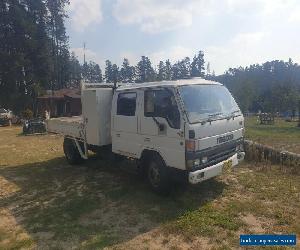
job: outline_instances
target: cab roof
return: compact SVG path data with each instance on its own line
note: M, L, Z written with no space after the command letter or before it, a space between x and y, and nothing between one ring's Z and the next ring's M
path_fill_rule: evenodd
M117 91L131 90L136 89L146 88L161 87L183 86L188 85L222 85L221 83L213 81L206 80L202 78L193 78L189 79L185 79L170 81L149 82L145 83L134 83L122 84L118 86Z

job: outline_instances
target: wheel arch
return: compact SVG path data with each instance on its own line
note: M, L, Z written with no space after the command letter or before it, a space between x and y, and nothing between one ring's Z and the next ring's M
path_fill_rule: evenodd
M166 162L164 158L161 153L161 152L158 151L153 149L149 149L145 148L142 152L140 158L140 162L142 166L142 167L146 166L145 161L149 160L149 159L155 155L159 157L161 159L165 166L167 166L166 163Z

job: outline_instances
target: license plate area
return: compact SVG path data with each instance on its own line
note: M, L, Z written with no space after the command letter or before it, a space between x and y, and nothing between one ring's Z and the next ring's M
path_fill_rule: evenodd
M228 171L232 168L233 164L233 161L231 160L226 161L223 165L223 172L227 172Z

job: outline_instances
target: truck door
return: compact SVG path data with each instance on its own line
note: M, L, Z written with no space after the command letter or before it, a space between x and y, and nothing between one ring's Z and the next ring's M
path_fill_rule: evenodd
M137 94L136 90L131 92L121 92L116 94L114 98L113 104L112 117L113 128L112 133L112 148L113 152L123 155L135 158L140 147L138 141L137 125L138 121L137 110Z
M139 132L143 138L143 147L152 150L159 152L168 166L181 169L185 169L185 149L184 128L184 124L182 121L180 112L172 89L164 88L158 88L156 89L148 89L144 91L144 111L140 118L140 127Z

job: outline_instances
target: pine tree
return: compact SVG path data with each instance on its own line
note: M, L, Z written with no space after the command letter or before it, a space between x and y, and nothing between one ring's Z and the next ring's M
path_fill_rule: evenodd
M193 61L191 65L191 76L194 77L202 77L204 76L205 64L204 57L204 53L201 51L199 51L198 55L195 55L193 59Z
M166 80L167 76L166 75L166 67L163 61L160 61L158 67L158 71L157 80L160 81Z
M169 59L165 62L165 71L166 73L165 80L172 80L172 66Z
M132 66L130 66L129 60L125 58L124 59L121 70L120 71L120 81L124 83L130 83L134 82L135 74L135 68Z
M113 83L113 71L112 64L110 60L106 60L105 75L105 79L106 83Z
M68 75L66 75L65 68L69 61L68 40L64 23L65 18L67 17L65 7L69 2L69 0L47 0L45 1L48 11L48 16L47 14L48 20L48 33L51 40L52 52L52 56L54 64L54 73L52 77L52 88L60 88L64 87L65 82L68 81Z
M115 64L113 64L112 67L112 83L116 83L119 82L119 69L117 65Z
M172 66L172 80L176 80L180 79L180 74L181 76L180 71L180 63L178 62L176 63Z
M81 78L81 66L74 52L71 55L69 65L69 80L67 84L67 87L78 88L80 84Z
M138 63L136 67L136 81L140 83L147 82L155 81L156 77L156 75L155 71L152 66L151 62L149 58L145 56L142 56L141 60Z
M92 83L101 83L102 81L102 73L99 65L94 62L90 61L88 65L88 81Z
M187 57L185 58L181 61L179 63L179 79L186 79L190 78L191 74L191 68L190 59L191 58Z

